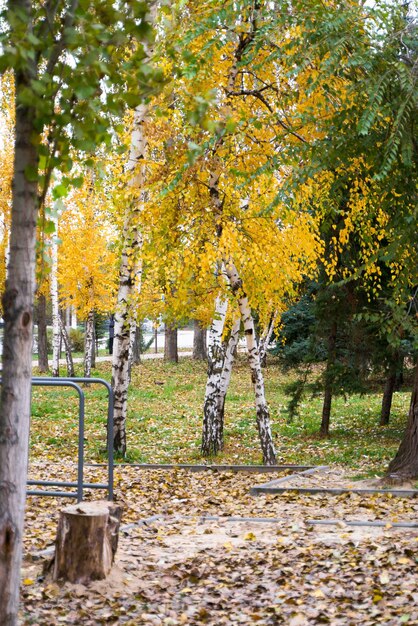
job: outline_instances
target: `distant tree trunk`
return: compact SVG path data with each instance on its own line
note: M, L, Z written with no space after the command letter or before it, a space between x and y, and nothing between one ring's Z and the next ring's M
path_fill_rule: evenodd
M17 622L20 571L28 460L31 393L33 330L33 305L35 286L35 245L38 208L37 184L33 175L27 177L26 172L38 172L38 146L42 140L34 127L35 111L20 100L20 93L29 88L36 73L35 62L28 59L28 71L20 65L15 70L16 106L14 168L12 197L9 263L4 293L2 298L4 325L0 414L0 623L4 626L15 626ZM14 0L15 7L19 8L25 17L31 13L31 3L21 0Z
M94 311L93 314L93 326L92 333L93 333L91 349L91 368L95 368L96 366L96 354L97 348L96 344L97 340L96 333L95 318Z
M50 284L52 307L52 377L59 377L59 363L61 348L60 313L59 310L58 287L58 281L57 277L58 269L58 244L55 236L53 238L51 248L51 261ZM57 229L57 219L55 219L56 231Z
M400 388L403 378L403 357L399 351L395 350L394 352L386 374L386 378L382 400L380 423L383 426L389 424L393 395L394 392Z
M49 371L48 354L47 329L46 310L46 296L43 294L39 294L38 299L38 308L37 306L38 318L38 366L40 373L46 373Z
M201 451L203 455L217 454L222 446L222 431L219 419L219 405L220 383L225 357L225 349L222 340L223 331L227 309L227 301L218 296L216 300L214 318L209 333L209 338L207 354L208 366L208 375L206 387L203 411L203 425Z
M239 336L239 332L241 323L241 319L239 317L234 323L232 328L225 352L225 357L220 380L220 384L218 404L218 418L221 442L220 449L223 449L224 440L223 436L224 426L224 417L225 401L231 378L233 363L236 355Z
M76 310L72 305L71 308L71 328L76 329L77 327L77 317Z
M237 270L233 262L230 260L225 261L225 269L233 292L237 299L245 334L248 356L255 396L257 426L263 457L263 464L272 465L276 463L276 455L271 431L269 411L265 396L264 383L257 344L255 336L255 328L250 306Z
M263 334L260 339L259 344L259 350L261 366L266 368L267 358L267 350L271 340L273 333L275 324L277 317L277 311L275 311L272 317L268 326Z
M328 349L327 362L324 380L324 396L320 434L325 437L329 436L331 408L334 384L333 379L333 368L335 364L336 356L337 325L335 321L332 325L328 338Z
M71 344L66 327L62 322L61 318L59 318L60 322L60 326L61 334L64 346L65 352L67 371L67 377L75 377L74 368Z
M85 335L84 354L84 377L88 378L91 376L92 358L92 353L94 349L94 312L92 309L88 314L86 321Z
M196 360L203 360L203 361L207 359L207 342L206 338L207 334L206 328L202 327L199 321L195 320L194 321L193 349L192 359Z
M395 389L396 384L397 376L396 370L392 367L390 367L387 373L384 389L382 400L381 412L380 419L380 425L384 426L389 424L391 408L393 396Z
M166 324L165 327L165 337L164 356L164 360L170 362L178 363L178 331L177 327L170 326Z
M134 323L133 328L133 335L131 349L132 354L131 361L132 365L137 365L141 363L141 327Z
M394 459L390 463L387 471L387 475L392 478L401 480L418 478L418 363L415 367L413 386L407 424L403 439L397 452Z

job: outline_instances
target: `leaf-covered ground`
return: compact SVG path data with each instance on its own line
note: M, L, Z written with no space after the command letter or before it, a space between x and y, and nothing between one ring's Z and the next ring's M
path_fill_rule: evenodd
M416 521L418 505L415 499L400 499L382 495L363 497L353 494L335 497L323 495L304 497L296 494L249 496L249 487L266 480L266 474L171 471L119 468L116 477L116 496L125 508L120 545L115 566L110 579L87 586L54 583L41 573L45 558L39 559L38 551L47 548L54 539L57 513L63 503L44 498L30 498L26 530L22 620L24 624L112 624L147 625L290 624L294 626L313 624L418 624L418 593L416 589L418 530L392 528L393 521ZM383 528L355 528L344 525L343 519L380 520L386 524ZM39 469L37 474L63 476L63 467L53 464ZM339 518L341 524L332 526L312 526L308 520ZM104 480L103 468L89 468L88 480ZM231 516L247 518L243 521L227 521ZM275 521L248 521L249 517ZM137 523L150 518L149 523Z
M53 583L43 570L55 537L58 514L67 501L43 497L29 497L27 510L21 620L24 625L75 624L120 624L152 626L247 624L299 626L328 623L333 625L418 624L418 593L416 589L418 546L418 529L396 529L393 522L417 522L417 500L380 494L365 497L355 494L302 496L293 492L250 496L250 487L284 475L182 470L148 470L132 467L116 467L115 494L124 509L120 544L115 565L108 580L85 586ZM381 471L397 447L408 402L408 391L396 395L393 424L385 429L378 427L379 394L337 400L334 406L333 435L327 442L316 437L320 416L320 399L306 400L300 420L286 424L284 386L288 379L273 365L266 375L280 462L310 464L331 463L340 481L342 472L349 481ZM133 459L150 462L199 462L200 410L204 381L204 367L184 361L177 368L159 362L145 363L134 372L129 421L129 444ZM76 409L73 392L37 389L34 394L30 478L64 480L75 479ZM227 408L226 450L216 463L255 463L260 461L247 371L240 362ZM91 387L86 389L88 424L85 448L89 462L102 462L104 457L105 394ZM103 482L107 478L104 467L86 467L86 482ZM350 527L343 520L381 520L384 527ZM334 526L312 525L309 520L339 519ZM105 494L94 492L86 496L97 499ZM97 374L109 376L106 364ZM328 486L334 476L327 474ZM231 516L246 520L230 521Z

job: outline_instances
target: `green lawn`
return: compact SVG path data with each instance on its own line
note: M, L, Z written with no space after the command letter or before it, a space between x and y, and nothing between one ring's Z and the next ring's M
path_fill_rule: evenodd
M379 427L380 392L372 391L364 396L354 395L348 398L336 398L333 405L330 439L323 439L318 436L322 406L320 397L305 397L299 416L289 423L286 409L287 401L283 388L295 377L282 372L277 363L272 362L265 371L266 391L271 410L272 427L276 445L278 463L323 464L335 463L345 465L363 474L382 473L397 449L405 423L410 394L407 388L395 394L391 422L388 427ZM198 463L203 461L199 451L206 366L183 357L178 365L164 363L160 360L145 361L133 369L129 400L128 428L128 462ZM33 410L31 442L31 457L46 456L52 460L75 458L77 442L77 397L73 389L47 389L38 387L33 389ZM226 404L225 449L218 457L209 459L214 463L261 463L261 458L255 422L255 413L249 371L245 358L241 356L235 367ZM86 460L99 463L105 459L106 391L101 387L85 387L86 399ZM110 363L100 363L92 375L110 380ZM80 364L76 373L83 375Z

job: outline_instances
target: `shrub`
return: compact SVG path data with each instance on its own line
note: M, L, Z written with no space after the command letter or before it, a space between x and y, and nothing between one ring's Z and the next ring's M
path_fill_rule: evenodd
M69 332L69 336L71 347L74 352L84 352L84 333L81 329L75 328L70 328Z

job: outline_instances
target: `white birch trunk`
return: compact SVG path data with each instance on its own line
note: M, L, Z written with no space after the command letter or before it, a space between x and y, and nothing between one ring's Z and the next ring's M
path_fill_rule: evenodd
M131 328L135 323L132 308L132 297L135 289L140 290L142 266L138 260L139 254L142 247L142 236L137 223L139 214L142 209L138 200L137 203L128 207L124 222L123 235L123 245L119 278L119 286L115 316L114 337L112 361L112 384L114 395L114 449L122 454L126 454L126 424L128 391L130 375L130 362ZM134 127L131 138L131 147L127 170L132 172L130 187L143 188L145 175L144 167L138 168L138 164L144 159L147 144L143 128L148 111L148 105L141 105L136 108L134 119Z
M267 354L267 350L271 340L273 334L274 328L278 313L279 312L275 311L267 328L260 339L259 346L259 353L260 361L262 365L265 361Z
M66 361L67 369L67 377L74 377L75 373L74 372L74 367L72 355L71 343L66 328L62 322L62 321L59 315L58 317L60 325L61 336L64 344Z
M272 465L276 463L276 455L271 431L269 411L265 396L264 383L258 349L255 334L254 323L248 299L243 289L242 283L237 270L231 259L225 262L225 270L233 292L237 299L238 304L243 324L247 347L249 363L251 371L252 382L254 387L257 425L263 456L263 462L268 465Z
M227 301L219 296L216 300L214 319L209 331L208 350L207 349L208 361L208 374L203 411L204 413L201 452L205 455L216 454L222 447L221 430L219 420L219 399L221 379L225 357L225 349L222 340L223 331L227 309Z
M60 317L59 308L58 285L58 245L57 238L58 234L57 230L58 221L57 217L54 217L55 227L55 234L54 234L51 246L51 259L50 282L50 288L52 307L52 377L59 377L59 363L61 343Z
M77 317L76 310L74 306L71 306L71 328L76 329L77 329Z
M65 328L68 330L70 328L71 324L71 307L69 306L68 305L65 309Z
M218 405L218 418L220 425L222 445L223 448L224 415L225 401L231 378L233 365L237 350L241 320L239 317L233 324L225 353L225 357L220 382Z
M85 335L84 352L84 377L88 378L91 376L92 358L92 351L94 348L94 310L91 310L88 314L86 321Z

